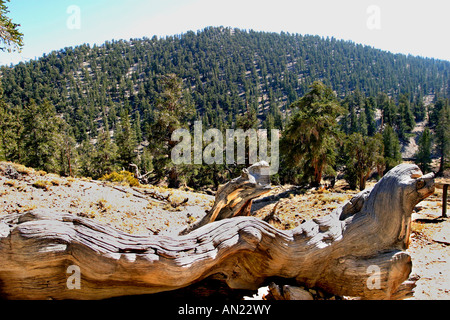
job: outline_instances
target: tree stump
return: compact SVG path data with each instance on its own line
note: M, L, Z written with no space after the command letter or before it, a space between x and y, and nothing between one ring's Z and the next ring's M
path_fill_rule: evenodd
M241 216L209 223L183 236L138 236L119 231L87 218L41 210L6 216L0 220L0 296L11 299L100 299L118 296L155 293L186 287L207 278L220 279L231 288L255 290L273 276L294 279L298 284L319 288L336 295L356 296L366 299L401 299L411 294L415 282L407 281L412 265L410 256L404 251L409 243L411 214L415 205L434 192L434 174L423 175L416 165L403 164L394 168L381 179L372 190L360 193L347 205L322 218L308 221L292 230L282 231L255 217Z

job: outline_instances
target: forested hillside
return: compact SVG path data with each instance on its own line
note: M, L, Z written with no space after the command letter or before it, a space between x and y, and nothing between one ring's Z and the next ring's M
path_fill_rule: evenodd
M286 33L270 33L211 27L201 31L163 38L151 38L110 41L100 46L84 45L52 52L37 60L10 67L1 67L3 97L0 103L1 120L0 157L49 171L55 171L65 175L76 174L98 177L121 168L127 169L130 162L138 163L143 171L160 170L159 177L173 171L164 160L163 143L171 131L163 128L187 127L195 120L202 120L204 128L272 128L285 129L289 123L289 115L296 110L288 107L307 93L314 82L318 80L333 90L343 110L339 119L341 133L349 135L356 133L369 138L389 125L400 139L406 139L416 122L429 118L429 128L438 128L439 111L447 109L450 92L450 62L395 54L340 40ZM204 178L200 168L185 170L190 174L183 182L193 186L206 182L217 184L215 175ZM177 107L172 110L163 109L172 104ZM135 150L139 144L139 156ZM212 171L219 172L215 166Z

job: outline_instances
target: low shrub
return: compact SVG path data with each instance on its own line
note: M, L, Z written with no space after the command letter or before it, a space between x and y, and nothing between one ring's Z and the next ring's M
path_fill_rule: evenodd
M36 180L32 185L33 187L42 189L47 190L49 190L52 183L48 181L42 180Z
M114 182L122 184L126 184L132 187L139 187L140 185L138 179L136 179L132 173L127 171L122 171L118 172L114 172L105 175L100 178L101 181L107 181Z

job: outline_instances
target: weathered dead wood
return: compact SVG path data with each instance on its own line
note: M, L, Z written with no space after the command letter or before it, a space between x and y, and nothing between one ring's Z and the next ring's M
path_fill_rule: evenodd
M281 231L254 217L238 217L212 222L183 236L135 236L114 229L87 218L41 210L7 216L0 220L0 295L12 299L99 299L118 296L161 292L189 286L206 278L221 279L231 288L256 290L268 278L273 276L295 279L298 284L319 288L336 295L356 296L368 299L400 299L410 294L415 281L406 281L412 266L411 257L404 251L409 243L411 213L416 204L434 192L433 174L423 176L417 166L405 164L396 167L386 174L370 192L362 192L348 205L335 211L326 217L305 222L293 230ZM80 289L69 289L67 284L70 274L67 270L73 264L80 268Z
M274 221L278 222L281 222L279 218L277 217L275 217L276 211L281 201L279 200L274 206L270 213L265 217L264 216L263 221L268 222Z
M313 300L312 294L306 290L302 289L302 288L285 285L281 287L273 282L269 284L269 289L268 300Z
M442 204L442 213L441 217L443 218L447 218L447 202L448 192L448 188L450 184L450 179L446 178L438 178L440 179L436 179L436 187L440 189L443 189Z
M250 215L253 198L254 199L271 190L269 174L269 166L267 162L262 161L252 165L247 169L243 169L241 176L232 180L224 185L220 186L215 196L215 201L212 207L204 217L198 222L181 231L179 235L184 235L209 223L220 220L238 216L246 216Z
M134 176L137 180L138 178L139 183L144 184L149 184L149 180L148 176L154 172L151 171L144 174L141 174L139 169L137 165L133 163L132 163L128 165L130 166L128 167L134 168Z

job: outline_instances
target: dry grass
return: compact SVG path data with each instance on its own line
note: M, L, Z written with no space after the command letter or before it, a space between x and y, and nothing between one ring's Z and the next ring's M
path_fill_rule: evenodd
M46 190L46 191L50 190L50 186L53 184L51 182L44 180L36 180L32 185L33 187Z

